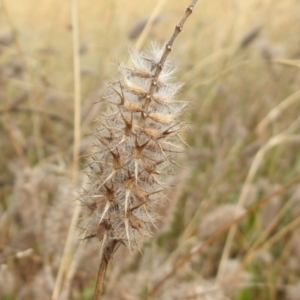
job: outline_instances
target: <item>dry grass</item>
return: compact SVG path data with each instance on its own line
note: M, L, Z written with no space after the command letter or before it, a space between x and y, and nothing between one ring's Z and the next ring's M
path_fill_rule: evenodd
M178 80L186 83L179 98L191 102L185 117L191 124L185 135L189 145L177 161L185 170L177 170L170 182L174 187L168 196L172 201L160 209L161 218L157 235L141 244L141 253L130 254L125 247L119 247L107 272L104 299L225 299L246 300L250 299L291 300L298 299L300 270L299 227L300 200L299 181L300 104L299 89L300 30L298 0L205 1L199 3L172 51L172 58L179 67L177 74ZM72 153L80 153L79 169L84 163L84 156L91 144L89 130L92 120L98 116L101 108L97 103L108 81L117 76L117 68L112 61L126 61L128 56L127 48L138 42L130 37L130 31L142 18L156 21L150 26L144 43L140 42L141 49L154 40L161 44L169 36L188 1L155 1L145 0L141 6L137 0L78 1L78 21L72 21L71 1L29 0L21 2L2 0L0 4L0 171L0 298L6 300L17 299L51 299L55 286L61 285L61 296L52 299L91 299L97 273L99 245L92 241L81 243L77 230L70 237L61 283L56 283L69 228L76 205L75 187L77 167ZM78 122L81 107L81 126L75 128L76 142L74 146L74 114ZM77 22L79 31L78 47L74 42L73 29ZM74 106L74 78L77 78L75 95L80 96ZM74 69L79 71L79 63L81 67L79 82ZM78 49L80 54L74 62L73 55ZM82 134L79 145L79 130Z

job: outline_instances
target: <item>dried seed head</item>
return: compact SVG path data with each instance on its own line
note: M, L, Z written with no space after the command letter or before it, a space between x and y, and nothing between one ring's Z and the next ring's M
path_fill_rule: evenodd
M153 47L150 53L144 54L131 50L131 65L127 66L120 64L119 68L121 75L120 80L111 84L109 92L103 99L107 104L107 111L96 128L94 134L97 141L89 158L89 175L90 181L80 200L86 208L86 216L80 226L85 230L85 238L96 237L105 245L113 240L119 241L129 247L137 243L137 236L150 236L157 217L154 207L164 201L163 193L166 188L164 181L165 174L169 173L173 164L172 159L178 148L176 141L184 124L178 122L178 117L186 104L176 100L175 96L181 85L172 83L171 79L174 69L167 59L160 65L160 59L164 50ZM158 78L154 76L158 67L162 69Z

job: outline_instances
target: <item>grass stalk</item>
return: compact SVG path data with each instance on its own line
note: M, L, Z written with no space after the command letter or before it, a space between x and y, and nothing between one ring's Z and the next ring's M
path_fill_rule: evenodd
M72 28L73 54L73 63L74 85L74 134L73 157L72 180L75 185L77 184L78 180L78 175L79 153L80 149L81 129L81 86L80 69L81 71L80 62L79 37L78 10L78 0L71 0L70 4L71 8ZM68 234L61 261L52 296L52 300L58 299L63 283L64 277L70 264L71 259L72 255L72 249L73 241L75 230L75 225L77 222L80 214L81 206L76 206L73 215L71 223L69 227Z

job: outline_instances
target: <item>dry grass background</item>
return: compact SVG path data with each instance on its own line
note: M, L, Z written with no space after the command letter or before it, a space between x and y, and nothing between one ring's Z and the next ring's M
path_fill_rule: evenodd
M186 136L189 145L178 161L185 168L176 172L171 180L174 187L169 197L172 201L162 208L160 230L155 237L142 243L141 253L130 254L124 247L118 250L108 271L104 299L233 299L240 300L257 299L298 300L300 291L300 206L299 171L300 47L299 26L300 10L298 0L273 1L269 0L247 0L210 1L202 0L198 5L175 44L172 58L179 68L177 75L179 81L186 82L180 98L190 100L190 107L185 117L191 124ZM74 89L71 5L68 1L48 0L2 1L0 9L0 274L0 299L51 299L73 211L76 188L72 166L73 141ZM120 0L98 1L79 1L78 19L81 72L81 84L82 112L80 153L84 154L91 142L88 135L91 122L99 113L97 102L108 81L117 76L114 61L126 61L128 57L127 47L136 45L138 28L153 11L153 1ZM91 299L97 271L99 245L93 242L79 243L76 231L67 262L60 299ZM158 17L146 38L145 48L153 40L162 43L167 39L189 1L176 1L154 1L163 4Z

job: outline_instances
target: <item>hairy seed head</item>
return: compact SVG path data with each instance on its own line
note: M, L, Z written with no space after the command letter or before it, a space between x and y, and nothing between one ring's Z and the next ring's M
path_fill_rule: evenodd
M133 50L130 52L131 64L127 65L120 64L119 69L121 78L110 85L109 90L103 100L108 105L105 114L95 129L95 144L89 157L88 168L89 181L88 186L80 199L86 211L86 215L81 225L85 232L85 238L96 237L104 244L114 240L119 241L128 247L137 244L137 236L151 236L153 228L158 217L155 212L155 207L163 202L165 198L163 194L167 187L164 181L166 176L172 169L174 155L180 151L179 147L176 143L183 125L178 119L186 103L174 99L181 85L171 82L174 69L167 60L160 66L160 61L163 50L154 46L148 54L140 53ZM159 77L154 80L156 68L162 68Z

